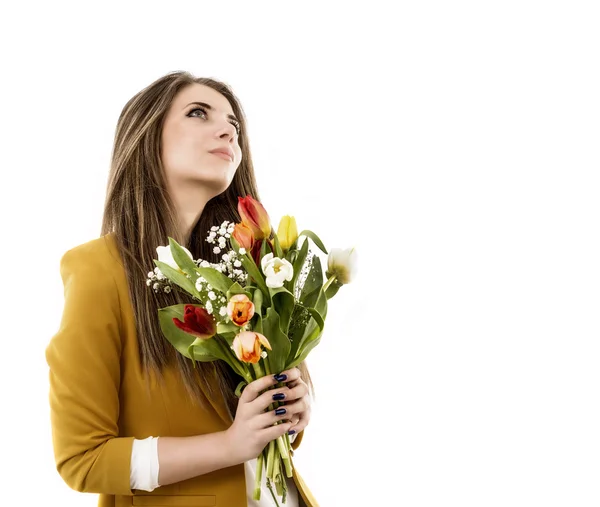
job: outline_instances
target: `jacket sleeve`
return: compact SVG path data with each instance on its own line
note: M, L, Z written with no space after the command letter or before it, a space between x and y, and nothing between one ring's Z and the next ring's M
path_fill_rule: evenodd
M132 495L130 487L130 465L134 437L119 437L118 423L119 413L120 359L122 349L120 331L120 304L116 285L109 267L104 266L92 252L76 248L66 252L60 262L60 271L64 286L64 308L58 332L52 338L46 349L46 360L49 367L49 396L53 446L57 471L69 487L80 492Z
M302 439L304 435L304 430L300 431L296 436L296 437L291 443L291 448L294 450L296 450L299 446Z

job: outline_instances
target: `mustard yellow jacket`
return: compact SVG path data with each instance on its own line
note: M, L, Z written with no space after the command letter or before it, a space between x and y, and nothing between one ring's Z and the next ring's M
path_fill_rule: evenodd
M60 260L60 271L64 286L65 304L59 329L46 348L46 358L49 368L51 422L56 469L67 485L80 492L99 493L99 507L151 506L196 506L247 507L244 463L183 481L160 487L151 492L130 489L130 460L134 438L142 439L151 436L189 436L226 430L232 423L223 401L210 399L212 409L206 410L188 401L185 388L173 369L165 370L165 388L154 382L148 396L140 362L132 307L124 270L114 236L110 234L70 249ZM319 506L294 466L294 480L298 490L300 503L310 507ZM296 450L305 432L301 431L292 445Z

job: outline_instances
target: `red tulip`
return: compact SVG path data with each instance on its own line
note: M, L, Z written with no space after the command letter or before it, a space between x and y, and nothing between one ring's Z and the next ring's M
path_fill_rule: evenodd
M254 238L252 230L243 222L236 224L233 231L232 235L239 245L239 246L244 248L248 251L250 251L254 243Z
M269 237L271 233L271 226L269 217L265 209L260 202L256 201L250 195L243 198L238 196L238 212L242 218L242 222L251 229L255 240L261 240Z
M184 312L184 322L181 322L177 317L173 318L174 324L180 329L187 333L202 339L208 339L212 337L216 334L216 325L212 316L208 313L206 309L200 306L190 305L185 305Z

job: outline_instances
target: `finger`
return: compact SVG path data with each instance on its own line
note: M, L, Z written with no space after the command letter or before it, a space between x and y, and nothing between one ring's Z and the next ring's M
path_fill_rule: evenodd
M295 418L291 421L292 427L290 428L296 432L294 433L299 433L306 428L309 422L310 418L310 408L308 410L301 412L296 416L298 419L296 422Z
M290 389L288 386L272 389L262 394L252 402L253 406L252 411L255 415L265 411L273 402L276 402L287 405L292 402L307 395L308 393L308 386L302 383Z
M285 382L287 386L290 382L294 382L298 380L300 378L301 374L300 370L296 367L293 368L282 372L281 371L280 375L285 375L285 379L280 382Z
M304 395L300 392L291 390L286 386L283 387L271 389L263 393L253 401L251 402L250 407L251 412L256 415L263 413L271 404L276 403L284 404L286 401L293 400L299 397L299 394Z
M249 403L255 400L259 396L267 389L276 385L279 381L275 379L273 375L268 375L253 381L246 386L243 390L239 401L243 403Z
M291 426L290 422L286 422L272 426L270 426L264 429L260 430L261 438L264 438L264 440L269 441L274 440L281 436L285 434L290 430Z
M299 410L303 408L303 404L295 405L290 405L282 406L268 411L261 414L256 418L257 422L259 428L266 428L278 422L283 421L289 422L289 421Z

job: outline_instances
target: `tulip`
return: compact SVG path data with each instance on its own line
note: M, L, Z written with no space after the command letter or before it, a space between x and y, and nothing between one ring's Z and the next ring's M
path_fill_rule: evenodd
M252 230L243 222L236 224L232 233L233 237L239 245L239 246L244 248L248 251L250 251L254 243L254 238Z
M297 225L294 217L287 215L281 218L278 229L277 234L278 239L281 247L284 252L288 250L298 237Z
M170 246L160 246L156 248L158 256L158 260L170 266L180 272L184 273L177 264L173 257ZM193 261L193 257L190 251L186 248L182 246L182 248Z
M269 253L264 256L261 261L261 266L266 278L266 286L272 288L278 288L283 286L284 282L292 280L293 276L293 267L291 263L285 259L282 259L277 257L273 257L273 253Z
M265 209L260 202L256 201L250 195L243 198L238 196L238 211L244 223L251 229L255 240L261 240L269 237L271 233L271 226L269 217Z
M227 306L227 314L232 322L236 325L241 327L248 323L254 315L255 307L252 301L244 294L233 295L230 300Z
M270 343L264 335L251 331L243 331L234 337L232 347L238 359L241 361L249 363L258 363L261 357L261 344L265 347L271 350Z
M330 250L328 257L328 266L326 274L327 279L334 275L338 283L345 284L350 283L355 276L356 270L356 262L357 260L355 248L345 249L334 248Z
M212 337L216 334L216 325L213 317L209 314L205 308L193 305L185 305L184 310L184 320L182 323L177 317L173 318L173 322L178 328L187 333L202 339L208 339Z

